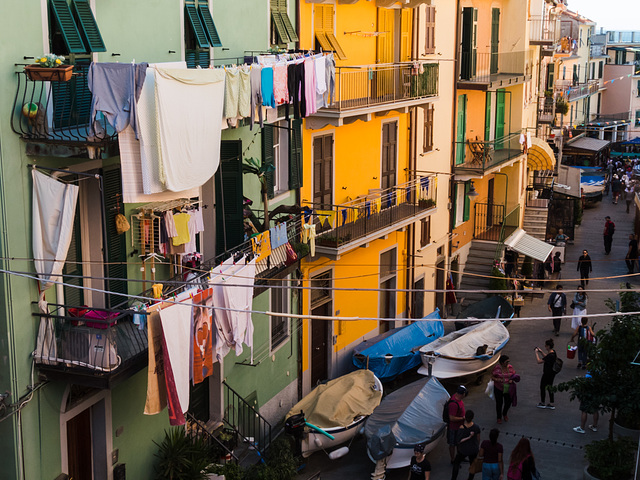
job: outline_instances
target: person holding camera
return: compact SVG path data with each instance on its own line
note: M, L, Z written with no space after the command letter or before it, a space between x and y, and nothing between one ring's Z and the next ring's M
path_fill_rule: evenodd
M540 408L555 409L554 402L554 393L550 388L553 384L556 373L554 370L554 364L556 363L557 355L554 349L554 343L552 339L545 340L546 355L539 347L534 347L536 358L538 364L543 364L543 373L540 384L540 396L541 400L537 407ZM545 406L546 393L549 389L549 402Z

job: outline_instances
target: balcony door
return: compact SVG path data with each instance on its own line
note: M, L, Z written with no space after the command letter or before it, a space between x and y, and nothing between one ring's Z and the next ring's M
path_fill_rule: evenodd
M396 303L397 273L397 249L394 248L380 254L380 274L379 287L381 290L379 294L379 317L395 319L397 310ZM395 327L394 321L387 321L381 320L379 327L380 333L384 333Z
M313 198L314 208L321 209L331 209L333 202L333 142L334 144L333 134L314 137L313 145Z
M398 121L382 123L382 141L381 164L381 189L386 190L392 188L397 184L397 139ZM387 202L387 206L391 206L391 202ZM383 204L385 200L383 197Z
M490 73L495 75L498 71L498 64L499 34L499 29L500 9L496 8L492 8L492 17L491 40L491 50Z
M311 388L315 387L318 383L329 378L329 368L331 337L331 321L327 320L311 320L310 360L311 374ZM329 270L311 278L311 287L323 287L320 289L315 289L311 291L311 297L310 302L312 315L327 316L333 316L332 281L333 271Z
M465 7L462 12L462 16L461 67L460 77L464 80L470 80L475 77L476 73L477 53L477 27L478 9L470 7Z
M505 132L505 128L506 96L505 90L501 89L496 91L496 114L495 137L496 138L495 147L496 150L503 148L503 142L499 140L504 137Z
M457 124L456 147L456 165L464 164L465 159L466 147L465 143L466 127L466 119L467 95L458 95L457 116Z

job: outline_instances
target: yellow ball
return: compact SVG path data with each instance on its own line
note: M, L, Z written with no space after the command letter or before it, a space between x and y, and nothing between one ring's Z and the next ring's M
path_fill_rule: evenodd
M34 103L25 103L22 108L22 114L26 117L31 119L36 117L36 116L38 112L38 105Z

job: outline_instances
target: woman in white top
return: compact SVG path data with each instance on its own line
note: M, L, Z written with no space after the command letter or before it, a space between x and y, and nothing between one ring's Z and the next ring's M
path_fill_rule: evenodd
M582 286L581 285L577 287L579 292L576 292L573 301L573 316L572 320L571 327L574 331L581 325L581 318L587 314L586 308L587 304L587 295Z
M630 207L633 201L634 196L635 186L633 181L627 181L625 185L624 198L625 196L626 206L626 213L629 213Z

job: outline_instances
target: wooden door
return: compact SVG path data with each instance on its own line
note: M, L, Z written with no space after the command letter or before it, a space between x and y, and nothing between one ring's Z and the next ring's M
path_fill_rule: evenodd
M465 142L466 130L466 115L467 95L458 95L457 122L456 151L456 165L459 165L465 162L466 146Z
M68 473L69 477L75 480L92 480L93 476L92 457L93 459L92 444L91 419L91 408L88 408L74 417L66 423L67 427L67 441Z
M333 135L325 135L314 138L313 147L313 176L314 194L313 196L314 208L325 209L331 209L332 204L333 146Z
M493 225L494 217L493 213L494 205L494 197L495 179L491 178L488 182L487 204L487 208L486 223L487 228L491 228Z
M311 386L314 387L320 382L328 379L329 339L329 320L311 320ZM332 302L328 302L312 310L312 315L332 316Z
M416 319L420 319L424 317L424 297L425 295L424 290L425 284L424 277L414 282L413 302L412 311L412 318Z
M496 74L498 71L498 60L499 38L499 29L500 9L496 8L492 8L492 18L491 41L491 49L490 72L492 74Z
M382 135L381 184L381 188L385 190L395 186L397 181L396 159L397 155L397 135L398 123L394 121L390 122L384 123L382 127Z

